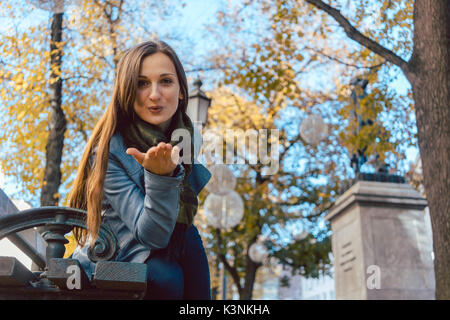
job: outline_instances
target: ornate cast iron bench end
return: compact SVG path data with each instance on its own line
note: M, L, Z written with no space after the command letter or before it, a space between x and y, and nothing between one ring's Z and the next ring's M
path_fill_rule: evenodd
M88 248L88 258L97 265L91 282L77 259L63 259L65 251L65 244L69 242L64 236L75 227L85 228L86 211L64 207L41 207L18 212L0 218L0 239L7 237L14 242L17 232L36 227L46 228L42 235L47 244L45 260L22 241L18 241L22 249L44 272L31 272L16 259L12 257L0 257L0 299L142 299L146 291L146 264L119 262L112 261L116 254L117 248L117 241L110 229L102 224L98 238L93 249Z

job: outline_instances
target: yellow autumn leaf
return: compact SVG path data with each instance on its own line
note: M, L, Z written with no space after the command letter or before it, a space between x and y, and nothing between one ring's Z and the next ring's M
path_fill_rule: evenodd
M25 110L21 111L17 116L17 120L20 121L21 121L24 116L25 116L26 112Z
M65 244L65 253L63 257L64 258L68 258L70 257L77 246L77 243L72 233L69 234L64 237L69 241L69 242Z

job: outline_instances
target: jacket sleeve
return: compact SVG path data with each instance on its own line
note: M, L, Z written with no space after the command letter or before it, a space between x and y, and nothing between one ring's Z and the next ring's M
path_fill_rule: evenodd
M144 169L145 195L141 190L125 171L119 161L110 154L104 185L104 196L113 209L118 213L122 220L138 242L152 249L158 249L166 247L168 244L176 222L178 214L181 183L184 176L184 168L180 164L175 177L162 176L154 174Z

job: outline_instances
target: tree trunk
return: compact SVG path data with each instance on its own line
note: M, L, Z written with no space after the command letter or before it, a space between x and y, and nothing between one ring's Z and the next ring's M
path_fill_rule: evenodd
M66 129L66 121L64 113L61 107L62 101L62 82L60 74L62 59L62 50L57 50L55 43L61 42L62 36L62 31L63 13L53 14L52 23L50 51L51 49L51 72L50 77L54 82L50 84L50 107L49 134L46 149L46 163L41 194L41 206L54 206L58 205L59 199L58 190L61 183L61 171L60 167L64 142L64 136Z
M247 264L245 276L245 282L244 286L239 292L239 299L242 300L251 300L252 298L254 284L256 276L256 273L259 266L249 258L248 254L246 258L246 259L247 261L246 265Z
M435 259L434 264L436 284L436 299L450 299L450 138L450 0L416 0L414 10L414 51L407 68L413 74L407 75L412 85L415 105L419 147L422 161L425 191L428 202L433 232L433 246Z
M419 146L422 162L424 181L424 185L429 207L433 233L434 264L436 284L436 299L450 299L450 160L450 12L450 0L415 0L414 5L414 45L412 57L407 63L394 53L368 38L355 29L336 9L331 7L320 0L305 0L331 15L342 26L349 37L383 57L388 61L400 67L412 85L415 107Z

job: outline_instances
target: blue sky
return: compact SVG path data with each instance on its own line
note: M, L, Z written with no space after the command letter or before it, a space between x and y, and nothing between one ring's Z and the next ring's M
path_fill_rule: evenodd
M188 39L188 41L184 41L183 48L180 52L181 61L190 60L192 56L205 57L214 44L211 34L205 31L204 25L214 23L217 10L226 4L225 0L212 1L204 0L187 0L184 8L177 9L179 14L173 14L169 20L159 25L161 31L170 30L175 30L182 33L183 39ZM42 10L34 10L30 16L22 23L22 27L28 27L31 22L44 21L41 23L48 23L48 13ZM408 90L409 84L403 75L393 68L392 73L398 74L397 80L394 81L393 85L397 91L404 93ZM4 191L10 195L16 190L16 186L10 178L0 176L0 188L3 184ZM407 149L407 161L412 162L416 160L418 153L418 149L413 147ZM212 81L208 81L208 73L203 75L204 88L207 90L212 88ZM191 81L198 74L187 74ZM4 26L9 22L4 20L2 24Z

